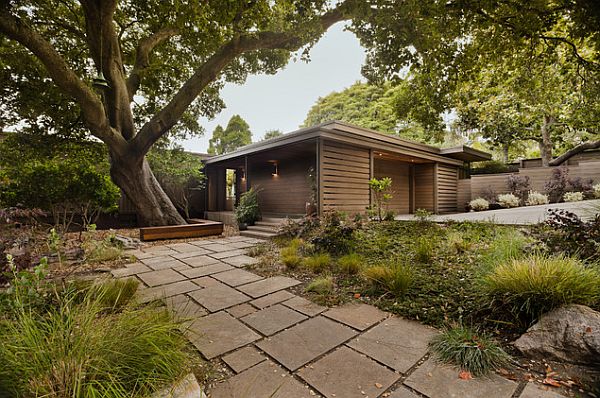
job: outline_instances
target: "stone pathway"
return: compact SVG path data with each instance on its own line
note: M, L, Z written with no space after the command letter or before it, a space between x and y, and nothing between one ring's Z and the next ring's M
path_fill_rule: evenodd
M139 262L111 272L116 278L135 277L143 283L138 295L143 303L162 298L177 316L186 322L185 334L206 359L221 359L235 375L209 390L208 396L214 398L307 398L317 396L332 398L424 398L493 398L558 398L559 394L543 390L531 383L525 385L494 375L488 378L460 380L456 369L438 364L428 358L428 342L438 331L415 322L396 317L367 304L354 303L330 309L315 304L286 290L301 282L282 276L265 278L242 269L258 260L245 255L245 250L262 241L246 237L229 237L143 248L130 253L138 258Z

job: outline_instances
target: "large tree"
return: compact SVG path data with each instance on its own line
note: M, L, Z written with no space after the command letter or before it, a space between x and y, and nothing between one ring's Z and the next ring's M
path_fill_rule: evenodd
M0 0L0 43L2 54L2 93L7 95L0 105L3 114L8 113L8 120L27 120L32 124L48 121L42 128L61 128L70 121L106 144L110 158L112 179L132 201L136 207L140 223L148 225L178 224L184 222L152 173L145 156L154 144L169 134L194 130L199 115L212 116L223 107L218 93L225 81L241 83L249 73L273 73L286 64L292 52L304 46L314 44L333 23L349 18L350 0L331 5L328 1L216 1L186 2L94 0L36 0L22 1ZM60 101L37 102L36 95Z
M252 134L248 124L240 115L233 115L230 119L225 129L218 125L213 132L212 137L209 141L208 153L215 155L231 152L239 148L252 142Z

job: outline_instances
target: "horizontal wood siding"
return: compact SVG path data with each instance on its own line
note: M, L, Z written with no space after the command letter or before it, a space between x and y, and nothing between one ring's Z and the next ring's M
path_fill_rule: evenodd
M389 177L392 179L392 198L389 205L389 209L399 214L408 214L409 212L410 199L409 186L409 165L406 163L392 160L380 159L375 158L374 163L374 177L378 178Z
M435 183L434 172L435 164L420 164L414 166L414 181L415 199L414 209L424 209L433 212L435 211L434 194L434 187Z
M370 153L368 149L335 143L331 141L323 141L320 157L321 161L320 170L320 180L322 204L323 210L337 210L352 213L363 213L370 202L370 195L368 183L370 176Z
M262 213L270 213L286 215L297 215L304 214L306 209L306 203L310 198L310 187L307 179L309 167L315 167L316 160L314 156L301 156L303 157L288 158L278 161L278 176L272 176L273 168L272 163L264 162L249 164L249 182L251 187L260 188L259 199L260 209Z
M456 212L457 204L457 192L458 172L458 168L455 167L438 164L436 176L437 180L437 213L447 213Z
M456 205L457 207L457 211L465 211L467 202L468 204L471 200L471 179L459 179L457 185L457 201Z

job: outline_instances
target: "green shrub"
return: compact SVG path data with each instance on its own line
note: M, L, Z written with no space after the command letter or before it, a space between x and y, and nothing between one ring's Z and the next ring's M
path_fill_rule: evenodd
M314 245L315 250L319 252L326 252L333 255L346 254L354 250L355 247L354 234L360 227L359 223L351 221L343 214L335 211L331 211L323 214L319 222L319 226L313 232L313 236L309 242Z
M447 330L433 339L430 344L431 350L440 361L454 365L470 372L475 376L485 375L491 371L507 365L510 361L510 357L502 348L497 345L491 337L483 333L479 333L463 326L459 326Z
M307 292L311 292L323 295L331 294L334 289L333 278L330 276L322 276L324 277L319 277L315 279L309 283L305 290Z
M559 306L572 303L590 305L597 303L600 298L600 273L597 268L588 267L579 259L562 255L552 256L541 254L534 254L524 258L513 260L495 267L491 272L484 276L482 282L483 290L495 304L508 307L518 317L533 320L542 314Z
M0 339L4 342L0 346L0 389L10 396L101 397L140 397L148 395L187 372L193 360L187 348L187 340L179 331L180 324L174 322L166 309L126 307L119 313L105 311L107 303L122 304L132 285L128 282L119 281L110 284L92 287L81 299L76 290L69 289L56 297L56 303L45 311L37 311L33 308L21 306L0 322Z
M459 254L466 252L472 248L472 243L465 239L462 233L458 231L450 231L446 238L446 243L450 251L454 253Z
M318 253L304 259L303 262L304 266L312 271L312 272L319 273L325 270L330 266L332 261L331 256L327 253Z
M363 268L364 260L362 256L356 253L352 253L343 256L337 260L338 269L342 272L348 274L355 274L359 273L362 268Z
M239 204L234 208L234 213L237 223L253 224L260 219L260 212L258 198L259 190L254 188L250 188L249 190L243 193L240 197Z
M401 297L407 293L413 281L413 272L410 267L396 263L385 266L373 266L365 269L363 272L364 277L368 279L376 290L381 290L392 293L395 297Z
M421 237L417 239L415 250L415 259L422 263L427 263L431 261L433 257L434 253L435 246L435 242L434 237L428 236L426 237Z
M302 240L298 239L294 239L289 242L288 246L282 249L280 253L281 261L290 269L294 269L302 264L302 259L298 254L303 244Z

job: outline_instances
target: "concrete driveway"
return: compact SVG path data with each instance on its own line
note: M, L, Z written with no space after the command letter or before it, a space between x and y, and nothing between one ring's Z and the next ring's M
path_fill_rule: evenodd
M499 224L520 225L536 224L543 221L547 218L549 209L564 209L575 213L585 219L592 218L595 214L600 213L600 200L586 200L588 201L566 203L562 203L534 206L530 206L507 209L493 210L477 212L459 213L455 214L434 216L433 220L437 222L442 222L451 220L456 221L489 222L494 222ZM410 220L414 219L414 215L400 215L395 218L398 220Z

